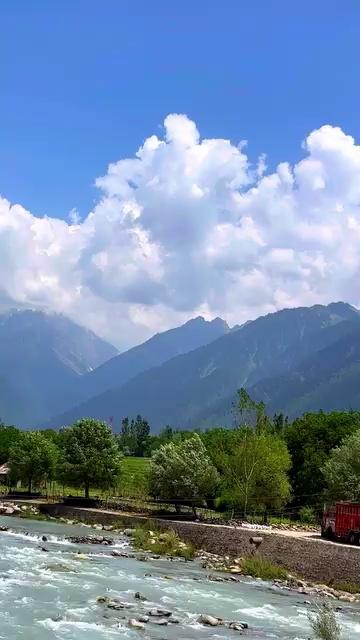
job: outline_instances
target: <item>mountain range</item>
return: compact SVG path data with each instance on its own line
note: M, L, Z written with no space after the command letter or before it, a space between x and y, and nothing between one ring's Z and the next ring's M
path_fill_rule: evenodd
M20 311L0 316L0 394L2 419L24 427L41 426L60 427L84 416L108 420L111 416L116 430L124 416L132 417L139 413L146 417L155 432L168 424L179 429L233 424L232 405L238 388L245 387L253 398L265 400L269 413L282 411L291 418L305 411L360 408L360 315L357 309L343 302L283 310L230 329L220 317L209 322L200 317L189 321L180 327L155 335L144 343L118 355L116 349L85 329L60 316L30 311Z
M75 324L62 315L50 315L37 311L15 311L0 315L0 418L4 421L22 426L36 425L62 408L76 402L78 397L75 388L78 380L86 373L97 367L117 353L116 348L97 337L94 333Z
M107 390L52 420L52 426L70 423L84 415L89 415L104 419L112 415L116 426L123 416L139 413L147 417L155 431L167 424L180 428L207 427L221 424L232 425L232 404L238 388L244 387L257 399L264 399L270 412L283 411L292 417L306 410L319 410L325 400L324 385L331 384L332 389L326 408L347 408L360 405L356 397L356 381L353 394L348 390L346 396L341 392L344 376L356 377L358 357L357 337L360 326L360 313L352 306L340 302L324 306L318 305L308 308L288 309L259 318L223 335L203 346L168 360L133 377L123 384ZM347 345L347 356L342 352L345 341ZM342 358L335 357L338 351L342 354Z

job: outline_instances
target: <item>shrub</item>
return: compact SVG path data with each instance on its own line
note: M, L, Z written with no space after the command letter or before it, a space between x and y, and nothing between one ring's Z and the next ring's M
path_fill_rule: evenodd
M299 509L299 518L302 523L309 524L316 524L317 519L316 515L312 507L308 506L304 506Z
M193 559L195 552L193 547L182 542L175 531L171 530L165 532L150 530L146 527L138 527L135 532L133 542L136 548L154 552L156 554L163 554L173 556L182 557L186 559Z
M360 592L360 583L350 583L334 582L331 586L335 589L339 591L342 591L353 594L359 594Z
M336 621L335 613L330 604L326 603L318 607L314 614L309 614L309 620L316 640L340 640L341 636L341 630Z
M267 560L260 556L249 556L245 557L241 565L242 573L248 575L265 580L286 580L288 576L286 569L278 565L273 564Z

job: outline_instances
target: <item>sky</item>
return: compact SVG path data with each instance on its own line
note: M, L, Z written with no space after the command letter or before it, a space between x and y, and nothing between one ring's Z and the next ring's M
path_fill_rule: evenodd
M220 316L235 324L284 307L343 300L360 305L360 137L358 65L360 50L360 2L353 0L291 3L287 1L184 0L180 3L115 0L62 2L43 0L4 0L0 7L0 308L35 308L64 313L124 349L195 315Z

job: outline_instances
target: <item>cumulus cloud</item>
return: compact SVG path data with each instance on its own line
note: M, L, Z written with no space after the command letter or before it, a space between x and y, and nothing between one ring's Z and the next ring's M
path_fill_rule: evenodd
M302 159L293 166L283 161L273 173L268 174L264 155L252 164L247 157L244 143L236 145L225 139L202 139L195 123L184 115L172 114L165 119L163 137L151 135L132 158L109 165L106 175L95 180L100 194L97 204L83 221L73 209L67 220L36 217L19 205L0 199L0 305L38 308L64 313L124 348L143 339L152 333L175 325L198 313L208 316L221 315L233 324L284 307L343 299L358 305L359 301L360 251L360 147L339 128L327 125L310 133L303 144Z

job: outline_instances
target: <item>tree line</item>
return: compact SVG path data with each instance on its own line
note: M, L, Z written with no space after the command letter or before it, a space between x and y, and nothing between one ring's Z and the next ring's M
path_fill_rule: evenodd
M306 514L319 512L324 501L337 499L360 500L360 411L307 413L290 423L281 413L269 419L264 403L255 403L242 388L238 393L235 409L236 424L233 429L215 428L203 432L174 430L169 425L158 435L151 435L149 423L141 415L132 420L124 418L119 434L113 434L108 423L86 418L57 432L49 429L42 431L21 431L12 426L0 425L0 463L9 463L11 483L21 480L30 493L35 487L44 486L55 480L63 485L82 488L87 498L92 487L120 493L123 456L151 457L148 476L150 494L156 499L174 504L178 511L183 504L191 505L195 513L197 507L204 506L239 513L246 517L251 513L259 513L266 520L269 514L286 509Z

